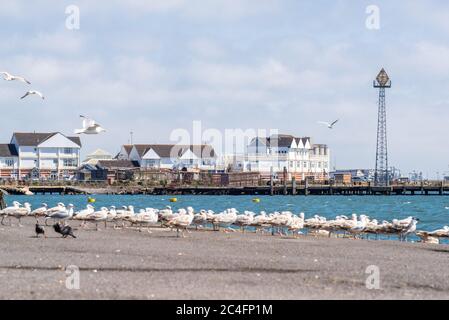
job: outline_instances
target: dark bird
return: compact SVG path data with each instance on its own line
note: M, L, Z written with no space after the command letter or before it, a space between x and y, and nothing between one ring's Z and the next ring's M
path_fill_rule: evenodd
M45 239L46 237L45 232L45 228L42 226L38 224L40 223L36 222L35 228L36 236L38 239L40 234L44 235Z
M72 236L70 237L76 238L76 237L73 233L73 229L69 226L68 225L62 226L58 223L57 223L53 225L54 231L61 234L63 238L66 238L68 236Z

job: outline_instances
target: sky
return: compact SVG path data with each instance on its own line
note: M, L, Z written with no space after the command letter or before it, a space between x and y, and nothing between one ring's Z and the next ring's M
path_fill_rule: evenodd
M372 82L383 66L392 79L392 88L387 90L388 143L390 165L400 168L405 175L412 170L422 171L426 178L449 172L449 149L447 139L449 111L449 2L434 0L381 1L325 0L308 1L288 0L210 0L50 1L1 0L0 5L0 70L28 77L32 85L0 81L0 142L8 143L13 132L61 132L68 135L81 126L80 113L94 118L108 130L102 135L82 137L83 155L100 148L116 154L121 145L129 142L132 130L134 143L167 143L176 129L192 130L194 121L201 121L202 129L216 129L223 133L225 129L277 129L280 133L312 137L312 142L329 144L333 165L338 169L374 167L376 141L378 93ZM70 4L79 7L79 29L67 28L67 19L71 17L65 10ZM374 4L379 10L379 29L367 28L366 21L372 14L366 8ZM19 100L28 89L41 90L47 98L43 101L35 97ZM330 121L341 119L333 131L319 125L316 121Z

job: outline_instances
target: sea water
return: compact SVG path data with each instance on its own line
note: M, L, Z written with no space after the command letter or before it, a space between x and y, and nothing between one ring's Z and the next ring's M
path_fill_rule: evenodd
M114 205L118 208L124 205L133 205L137 213L141 209L149 207L161 209L169 205L175 210L189 206L193 207L197 212L201 209L212 210L217 213L228 208L235 208L240 212L247 210L255 212L265 211L269 213L276 211L290 211L296 214L304 211L306 218L316 215L324 216L328 219L333 219L338 215L364 214L379 221L406 218L412 216L420 219L418 229L429 231L441 228L449 223L449 197L443 196L271 196L258 196L259 203L253 202L254 196L196 196L192 195L176 196L177 202L169 202L171 196L133 195L92 195L96 202L91 204L96 208L107 207ZM50 207L55 206L59 201L67 205L71 203L75 206L75 211L85 208L89 196L81 195L50 195L16 196L8 195L5 200L9 204L16 200L22 203L29 202L33 208L39 208L44 201Z

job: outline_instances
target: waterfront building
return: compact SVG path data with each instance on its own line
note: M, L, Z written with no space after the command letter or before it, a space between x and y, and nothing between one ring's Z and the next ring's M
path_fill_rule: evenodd
M0 148L0 177L4 179L42 179L49 180L70 179L74 177L74 173L80 164L80 156L81 142L79 137L69 137L57 132L51 133L14 133L9 144L3 144Z
M373 181L374 177L374 174L375 170L373 169L339 169L341 170L336 170L330 173L330 178L335 180L335 176L340 175L350 175L353 181L360 182L366 182Z
M96 165L100 160L112 160L113 158L113 156L109 153L108 152L101 149L97 149L92 153L86 156L86 157L82 163L83 165L86 164Z
M305 180L306 178L321 181L328 179L330 163L330 151L326 144L313 144L310 137L304 137L300 138L289 135L280 134L267 137L257 137L251 140L247 147L246 154L242 157L236 157L233 167L235 171L252 172L259 172L263 175L270 175L272 171L275 179L283 179L284 171L286 172L288 181L294 177L297 181Z
M133 147L133 145L129 145L129 144L127 145L122 145L120 149L120 151L115 157L115 159L120 160L129 160L130 158L130 154Z
M78 181L90 181L107 182L111 184L116 181L120 181L131 180L134 178L134 174L139 170L139 166L137 162L128 160L98 160L95 165L86 163L82 165L80 169L77 172L76 176Z
M0 144L0 179L17 179L18 161L18 154L15 145L11 144Z
M146 169L150 170L159 169L196 170L201 170L210 171L215 170L216 164L216 155L214 149L209 145L184 145L162 144L134 144L130 149L128 145L123 145L116 159L136 161L139 165L141 169Z

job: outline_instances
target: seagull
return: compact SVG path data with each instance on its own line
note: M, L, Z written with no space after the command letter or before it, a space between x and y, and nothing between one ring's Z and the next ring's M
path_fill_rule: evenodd
M77 129L73 132L76 134L98 134L102 132L107 131L102 127L94 120L88 117L81 115L79 116L84 119L82 124L84 128L80 129Z
M48 213L49 209L47 212L45 219L45 221L48 219L53 219L53 221L58 220L58 221L70 219L73 217L73 208L74 208L73 204L70 204L66 207L61 207L59 211L55 211L51 213Z
M3 74L4 80L9 81L13 81L15 80L23 82L28 84L32 84L30 82L23 77L18 76L14 76L9 73L5 71L4 72L0 72L0 74Z
M48 205L46 203L42 203L42 205L41 207L34 210L29 214L32 216L38 217L42 216L45 216L48 209Z
M104 222L105 228L107 228L108 210L109 211L107 207L103 207L98 211L96 211L88 215L86 218L88 220L95 222L96 226L96 231L100 231L100 229L98 227L98 223L100 222Z
M31 95L38 95L42 99L44 100L45 98L41 92L35 90L31 90L27 92L26 91L25 95L20 98L23 99L28 96Z
M22 226L21 223L21 218L26 216L30 214L31 210L31 205L28 203L24 203L23 207L20 207L16 209L9 212L8 215L11 216L12 216L19 220L18 221L20 227Z
M2 210L0 210L0 215L2 216L1 225L5 225L3 221L4 221L4 219L16 210L20 208L21 204L19 202L15 201L13 202L13 206L8 207Z
M317 123L324 125L326 125L329 129L333 129L333 128L335 125L339 120L335 120L335 121L331 123L327 122L320 121Z
M187 230L187 227L191 225L193 221L194 215L194 214L193 210L188 210L186 214L180 214L174 217L172 220L168 221L167 226L174 228L176 228L177 232L177 237L179 237L179 229L182 228L186 230ZM182 231L182 235L184 238L184 234Z

